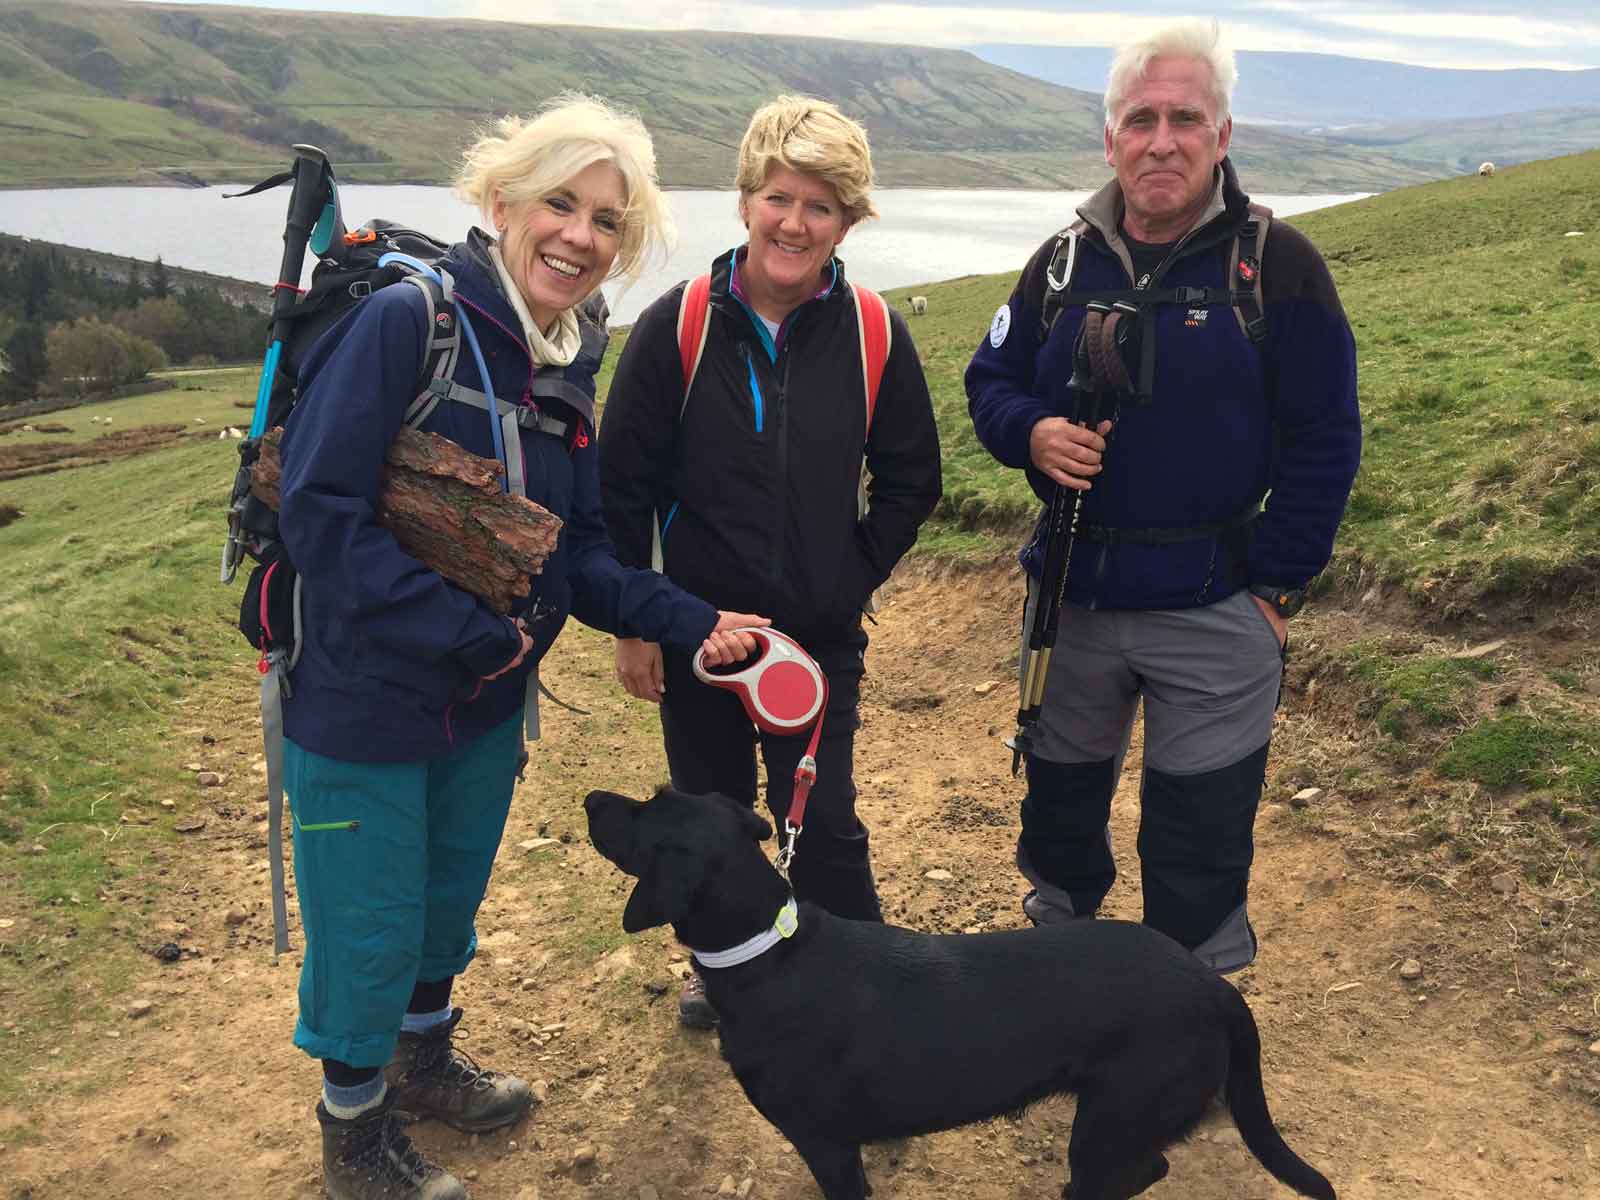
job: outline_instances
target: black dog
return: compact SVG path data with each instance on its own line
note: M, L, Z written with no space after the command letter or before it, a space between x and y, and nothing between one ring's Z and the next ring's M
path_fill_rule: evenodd
M1068 1154L1070 1200L1127 1200L1168 1174L1164 1149L1192 1129L1224 1084L1227 1104L1245 1144L1273 1175L1305 1196L1336 1200L1328 1181L1289 1149L1271 1120L1262 1086L1258 1029L1241 995L1168 937L1137 924L1106 920L977 935L930 936L880 924L839 919L808 903L794 922L788 886L756 844L773 832L763 819L724 796L690 796L666 788L646 804L597 790L585 799L591 839L602 855L639 881L625 907L623 929L632 932L667 923L700 960L708 997L720 1016L721 1050L753 1105L787 1137L808 1164L826 1200L862 1200L869 1192L860 1157L861 1144L933 1132L1018 1111L1048 1096L1074 1092L1079 1098ZM740 965L715 966L718 951L770 947Z

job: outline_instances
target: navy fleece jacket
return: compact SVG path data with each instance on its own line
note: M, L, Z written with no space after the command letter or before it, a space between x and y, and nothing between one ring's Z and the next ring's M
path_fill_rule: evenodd
M1214 603L1250 584L1300 588L1325 567L1359 462L1360 437L1354 340L1326 266L1304 234L1274 219L1260 265L1268 335L1260 347L1251 344L1230 306L1157 305L1146 311L1156 339L1154 385L1150 401L1125 399L1117 406L1101 472L1084 498L1082 521L1110 532L1074 544L1066 599L1081 606L1117 609L1175 609ZM1002 464L1026 469L1035 493L1047 501L1055 485L1030 462L1029 437L1036 422L1049 416L1075 416L1075 398L1067 387L1084 304L1064 306L1046 339L1040 339L1045 277L1057 240L1052 237L1036 252L965 373L970 415L978 438ZM1152 287L1225 288L1232 234L1246 216L1248 202L1225 159L1207 215L1173 252ZM1131 259L1119 232L1121 193L1114 180L1078 209L1089 228L1081 240L1070 291L1131 289ZM1227 532L1153 544L1115 532L1187 529L1236 521L1266 497L1260 517ZM1038 532L1021 555L1029 572L1038 573Z

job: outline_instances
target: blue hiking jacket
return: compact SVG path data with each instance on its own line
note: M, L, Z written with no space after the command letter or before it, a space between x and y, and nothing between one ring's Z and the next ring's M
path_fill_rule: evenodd
M525 429L520 435L528 496L564 521L558 540L521 611L535 646L519 668L489 682L482 678L509 663L520 643L513 623L406 553L376 518L385 454L415 396L427 344L425 298L413 286L386 286L364 301L317 343L300 373L301 400L290 415L282 443L280 535L303 581L303 649L284 704L285 735L306 750L351 762L425 761L499 726L522 706L527 677L554 642L569 613L603 631L686 646L698 645L716 624L716 610L653 572L621 567L605 534L600 502L594 424L594 379L607 341L603 326L584 319L582 351L570 367L535 369L514 309L501 291L484 235L476 230L443 261L477 334L495 395L577 425L568 440ZM491 460L495 455L486 411L445 401L420 426ZM470 350L464 346L453 377L466 387L487 391Z
M1151 401L1121 401L1100 472L1084 499L1081 520L1099 535L1074 542L1065 599L1080 606L1114 609L1179 609L1217 602L1250 584L1301 588L1326 566L1360 458L1354 339L1326 265L1303 234L1273 219L1260 264L1267 340L1253 346L1231 308L1154 305L1155 375ZM1073 352L1086 310L1082 303L1063 307L1046 340L1039 337L1046 274L1057 240L1053 236L1036 252L965 372L969 411L979 441L1004 465L1025 469L1035 494L1047 502L1055 485L1032 465L1028 440L1036 422L1050 416L1074 417ZM1224 159L1210 207L1193 232L1178 245L1153 287L1226 288L1232 235L1246 217L1248 201ZM1119 231L1123 199L1114 179L1077 210L1086 223L1069 291L1124 290L1133 287L1131 259ZM1261 516L1223 532L1150 544L1118 531L1178 531L1237 522L1267 496ZM1040 570L1040 530L1019 556L1032 575Z

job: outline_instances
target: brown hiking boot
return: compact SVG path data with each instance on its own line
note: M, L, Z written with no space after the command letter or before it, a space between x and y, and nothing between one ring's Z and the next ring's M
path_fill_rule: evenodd
M698 971L691 969L683 984L678 1007L680 1024L690 1028L708 1030L717 1028L719 1021L718 1015L706 996L704 982Z
M416 1118L436 1118L460 1131L476 1133L497 1129L515 1122L528 1111L532 1099L530 1087L523 1079L486 1069L453 1044L453 1037L464 1011L457 1006L448 1020L421 1034L400 1033L395 1056L384 1070L395 1109Z
M423 1157L408 1138L393 1110L392 1103L387 1097L381 1105L350 1120L331 1116L321 1101L315 1112L322 1127L324 1190L329 1200L467 1200L468 1194L458 1179Z

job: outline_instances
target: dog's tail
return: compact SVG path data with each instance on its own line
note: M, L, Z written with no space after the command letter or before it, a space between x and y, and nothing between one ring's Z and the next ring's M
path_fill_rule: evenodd
M1230 1047L1226 1092L1227 1105L1246 1146L1272 1175L1300 1194L1320 1200L1336 1200L1336 1193L1326 1178L1292 1151L1284 1141L1270 1115L1263 1086L1260 1064L1261 1047L1257 1025L1247 1004L1234 987L1219 980L1229 994L1227 1019Z

